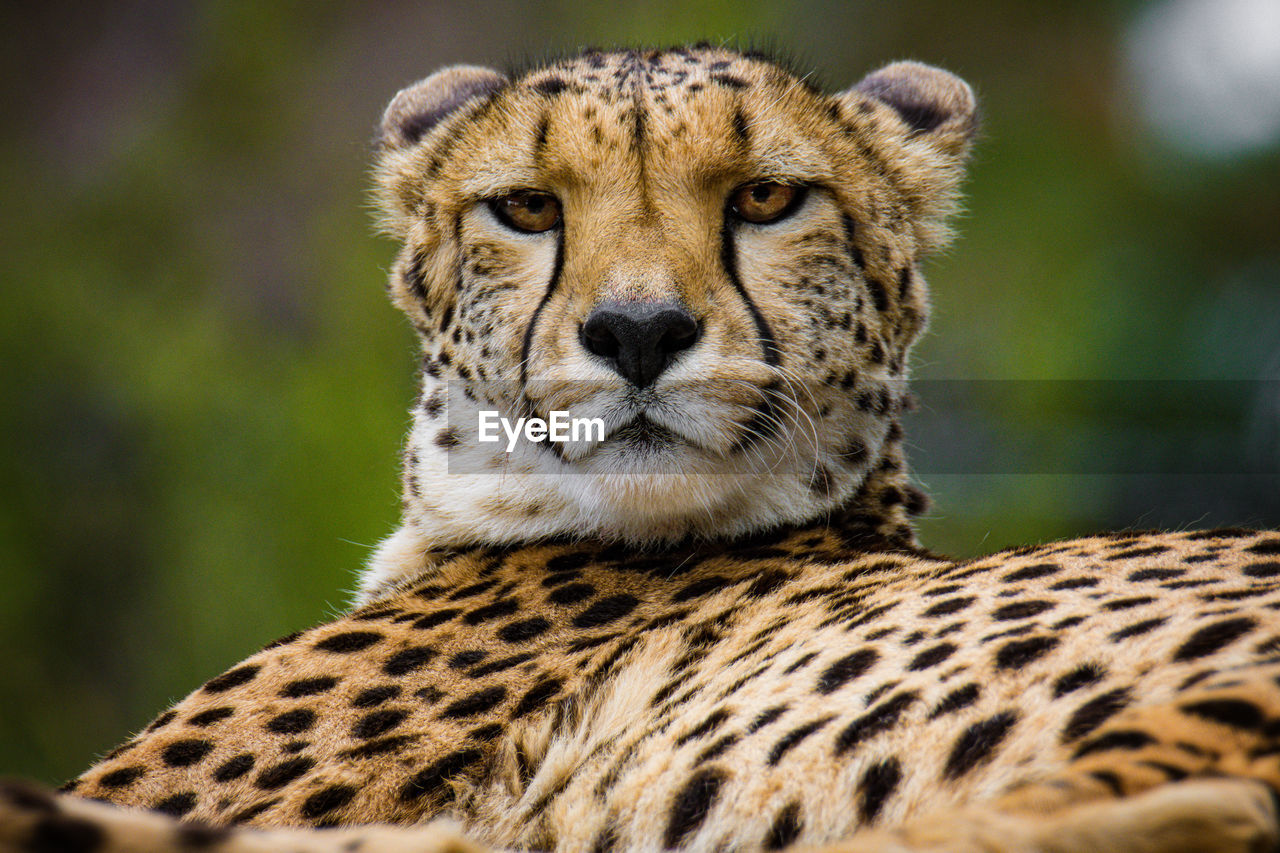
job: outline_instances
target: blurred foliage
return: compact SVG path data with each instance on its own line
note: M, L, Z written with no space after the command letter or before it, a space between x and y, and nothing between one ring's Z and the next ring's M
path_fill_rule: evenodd
M513 63L580 46L722 40L777 46L840 87L890 59L912 56L950 68L976 84L986 117L958 245L928 267L936 301L932 334L918 350L918 375L935 378L1257 378L1280 371L1280 157L1276 148L1208 166L1181 160L1136 122L1120 69L1123 33L1142 3L795 2L501 3L171 2L112 3L8 3L0 13L4 189L0 307L0 436L9 450L0 457L0 771L56 782L77 772L176 698L269 640L339 611L369 546L392 529L397 515L396 457L412 392L413 344L405 323L385 304L381 284L394 247L372 235L367 208L367 141L382 104L402 85L448 62ZM923 530L930 545L959 555L1110 527L1223 523L1280 524L1276 477L925 475L936 505ZM1061 418L1051 393L988 415L996 435L1026 417Z

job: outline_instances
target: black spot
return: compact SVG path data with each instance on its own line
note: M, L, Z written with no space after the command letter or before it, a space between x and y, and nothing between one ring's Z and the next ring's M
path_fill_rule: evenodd
M514 599L503 599L478 608L465 614L462 620L467 624L474 625L497 618L508 616L517 612L520 604Z
M903 267L899 272L898 280L899 284L899 295L900 299L906 299L911 289L912 281L912 271L910 267Z
M830 694L849 681L865 673L879 658L879 654L876 650L868 648L858 650L831 663L818 679L816 688L820 694Z
M157 802L152 806L152 810L175 817L181 817L189 812L195 807L197 798L195 792L183 792L178 794L172 795Z
M809 736L829 723L834 717L828 716L799 726L788 732L774 744L767 759L770 766L775 766L787 752Z
M596 588L589 583L571 583L553 590L546 598L550 603L565 605L576 604L589 598L596 594Z
M1097 696L1081 705L1070 717L1064 727L1062 734L1062 742L1067 743L1078 739L1093 731L1129 704L1131 697L1127 689L1119 688Z
M1104 610L1110 612L1115 612L1129 609L1153 602L1155 599L1149 596L1138 596L1110 601L1103 605Z
M944 769L945 776L950 779L955 779L963 775L977 765L990 759L994 752L1016 723L1018 716L1014 711L1004 711L982 721L972 724L959 738L951 751Z
M1260 541L1244 549L1249 552L1262 555L1280 555L1280 538L1275 538Z
M1153 546L1128 549L1117 552L1106 557L1107 561L1113 561L1138 557L1147 556L1163 553L1169 550L1168 546L1157 545Z
M457 429L451 426L448 426L441 429L436 435L433 442L436 446L446 451L458 446L461 442Z
M677 738L675 742L675 746L681 746L693 739L702 737L712 732L729 718L728 712L723 709L718 709L710 714L702 723Z
M101 786L107 788L118 788L130 785L145 773L145 768L136 765L117 769L106 774L98 781Z
M403 709L385 709L369 713L356 722L352 729L352 737L367 740L384 734L397 726L408 716L409 712Z
M1161 568L1149 568L1135 571L1126 578L1130 581L1138 582L1150 580L1165 580L1185 574L1185 569Z
M784 705L779 705L768 709L758 715L748 727L748 733L753 733L777 720L784 713L788 710L788 706Z
M300 810L303 817L309 820L314 820L345 805L355 797L357 790L355 786L340 784L333 784L311 794L304 802Z
M953 614L967 607L975 601L975 597L969 596L967 597L960 597L939 601L922 612L921 616L926 617L930 617Z
M735 109L732 119L732 129L735 137L740 145L745 146L749 143L751 134L749 122L745 115L741 109Z
M1089 776L1100 782L1108 788L1115 797L1123 797L1125 794L1124 786L1119 776L1115 772L1104 770L1090 771Z
M167 711L156 719L147 727L146 732L152 732L158 730L174 720L177 715L177 711Z
M1058 678L1053 687L1053 697L1057 698L1098 681L1104 677L1106 673L1101 667L1093 663L1086 663L1080 665L1073 670Z
M780 850L791 846L796 840L802 830L802 825L800 817L800 806L799 802L791 801L776 816L763 842L764 848L768 850Z
M426 686L414 692L414 696L423 700L429 704L433 704L448 695L434 686Z
M228 827L212 825L196 822L182 824L176 829L175 836L178 848L186 850L200 850L215 847L227 840L233 831Z
M229 820L229 824L236 825L246 823L250 821L272 808L280 802L279 797L261 802L241 810L233 815Z
M1170 781L1179 781L1188 777L1189 774L1187 770L1165 762L1149 760L1137 762L1141 765L1149 767L1157 770L1166 775Z
M1054 607L1056 603L1049 601L1037 600L1015 602L1001 607L992 612L992 617L997 620L1005 621L1028 618L1039 614Z
M318 650L332 653L345 654L360 651L382 640L383 636L377 632L357 631L336 634L316 643L314 647Z
M907 667L909 671L917 671L929 668L948 659L958 648L950 642L945 642L919 652Z
M404 745L415 740L415 736L403 735L396 735L368 741L360 746L349 749L339 754L344 756L359 759L364 759L386 754L398 750Z
M1094 753L1113 750L1136 750L1156 742L1151 736L1144 732L1133 730L1123 730L1110 732L1082 743L1075 752L1073 757L1078 758Z
M1265 721L1262 711L1251 702L1235 699L1210 699L1181 705L1180 709L1185 713L1238 729L1251 730L1260 729Z
M299 708L278 715L266 723L265 728L272 733L286 735L298 734L307 730L315 723L315 712L306 708Z
M672 596L672 603L679 603L715 592L723 588L730 581L726 578L717 575L698 579L679 590Z
M1038 636L1008 642L996 651L995 662L997 669L1008 669L1021 667L1036 660L1057 646L1059 642L1057 638L1046 636Z
M383 672L389 676L398 677L418 669L425 665L436 656L435 650L424 646L411 646L396 653L387 659L382 668Z
M1164 624L1167 620L1163 617L1157 617L1138 622L1116 631L1109 635L1109 639L1113 641L1119 641L1146 633Z
M1260 578L1272 578L1280 576L1280 562L1270 561L1250 564L1243 567L1242 573L1249 577Z
M314 767L314 759L307 757L297 757L272 766L261 771L253 783L259 788L266 790L271 790L279 788L300 777Z
M427 795L443 793L448 800L453 796L446 785L447 781L483 757L483 753L474 747L447 754L413 776L401 789L400 798L407 801L419 799Z
M427 614L414 621L410 627L417 630L424 630L436 627L448 621L461 613L461 609L455 608L450 608Z
M212 708L194 715L187 720L188 724L200 727L206 727L233 715L235 708L223 706L223 707Z
M58 814L43 817L36 823L23 849L32 853L91 853L102 848L106 840L104 830L94 822Z
M818 656L818 652L814 651L806 654L785 668L782 672L783 675L788 675L797 671L805 666Z
M716 84L732 89L737 90L746 88L750 85L741 78L733 75L722 73L714 73L709 75L709 79Z
M980 686L975 683L969 683L948 693L929 714L929 719L933 719L938 717L967 707L975 702L980 694Z
M279 692L281 696L287 698L295 698L327 692L337 684L338 678L326 676L296 680L289 683Z
M623 594L598 600L580 614L574 618L573 623L576 628L592 628L599 627L622 618L630 614L640 602L633 595Z
M219 782L227 782L238 778L249 772L255 764L255 757L248 753L241 753L229 759L218 767L213 774L215 780Z
M468 677L477 678L497 672L504 671L534 658L534 653L525 652L498 659L494 659L467 672Z
M359 708L372 707L400 695L401 687L394 685L382 685L365 689L354 698L351 702L352 707Z
M551 623L543 617L534 617L529 619L516 621L503 626L498 632L498 637L506 643L522 643L533 639L544 633L551 627Z
M183 767L192 765L202 760L213 748L213 744L209 740L195 739L186 739L171 744L165 747L161 754L164 763L171 767Z
M544 95L551 96L557 95L562 92L568 87L568 83L564 79L557 77L547 77L532 84L533 89Z
M676 795L669 813L667 825L664 835L664 845L668 848L674 848L680 845L687 835L699 827L713 805L727 777L723 771L716 768L705 768L695 772L689 780Z
M589 553L578 551L558 555L548 560L545 566L547 572L552 575L577 570L593 561L593 555ZM544 584L552 579L549 577L544 580Z
M1174 654L1174 661L1192 660L1216 652L1256 627L1256 622L1249 618L1235 618L1212 624L1197 630Z
M892 795L902 778L901 766L897 758L889 758L867 768L858 784L859 802L859 812L862 822L869 823L875 820L888 797Z
M731 733L720 738L709 746L699 754L695 760L695 765L703 763L722 754L728 749L738 742L741 736Z
M882 283L876 278L868 273L864 275L864 279L871 294L876 308L878 312L883 313L887 311L888 307L888 299L886 291Z
M482 661L489 653L483 650L466 650L455 654L450 658L447 665L452 669L459 670L468 668Z
M449 704L440 714L441 718L449 719L467 717L488 711L503 701L507 692L504 686L493 686L470 694Z
M234 669L212 679L203 686L202 691L208 693L221 693L251 681L258 673L261 668L255 664Z
M1099 579L1095 577L1077 577L1063 580L1050 585L1050 589L1055 591L1087 588L1095 586L1099 583Z
M836 740L836 754L840 755L854 748L867 739L892 728L896 725L902 713L917 701L919 695L913 691L904 691L893 696L855 720L840 733Z

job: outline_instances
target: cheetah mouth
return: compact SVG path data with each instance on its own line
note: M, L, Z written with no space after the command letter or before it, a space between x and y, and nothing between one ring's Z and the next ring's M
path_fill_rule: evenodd
M606 437L606 441L613 441L638 450L652 451L665 449L678 444L691 444L688 440L681 437L668 428L649 419L644 413L640 413L631 420L621 425Z

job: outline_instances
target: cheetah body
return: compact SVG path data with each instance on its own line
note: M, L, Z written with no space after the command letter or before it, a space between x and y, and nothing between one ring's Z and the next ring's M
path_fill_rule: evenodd
M449 69L398 95L384 118L378 176L386 225L405 245L391 275L391 294L423 337L423 385L405 455L405 518L367 570L357 610L275 644L207 683L54 797L17 785L0 788L0 849L163 850L752 850L805 846L852 850L1264 850L1280 839L1273 793L1280 782L1280 534L1244 530L1126 534L1026 547L960 563L920 550L908 522L924 501L907 480L899 425L907 351L928 317L918 258L942 243L975 113L969 87L944 72L912 64L892 65L838 96L822 95L770 62L720 49L589 54L509 80L480 68ZM579 335L594 310L625 302L669 301L698 320L697 338L640 387ZM475 404L540 414L559 405L611 417L609 439L584 448L523 447L505 458L476 443L459 411ZM743 186L800 199L775 219L755 224L734 205ZM494 211L505 199L532 216L537 228L515 229ZM556 224L529 197L530 187L559 204Z

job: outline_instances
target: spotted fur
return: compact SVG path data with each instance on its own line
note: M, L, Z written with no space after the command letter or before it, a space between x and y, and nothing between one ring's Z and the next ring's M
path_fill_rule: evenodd
M374 560L356 610L276 643L209 681L54 796L17 782L0 786L0 851L258 851L701 850L1262 851L1280 842L1280 533L1246 530L1118 534L1019 548L961 563L918 549L907 519L924 501L907 482L897 424L907 350L928 315L917 259L940 242L973 121L973 96L955 77L920 65L892 65L841 95L825 96L763 59L704 48L586 55L510 80L486 69L454 68L400 93L383 119L379 176L390 229L405 241L390 289L424 338L423 390L406 450L404 525ZM445 411L466 401L535 408L584 388L615 409L736 400L739 407L706 405L700 429L670 421L656 452L688 476L626 468L655 442L625 430L579 458L537 447L507 463L472 454L469 474L445 472L473 443ZM584 354L575 327L603 299L631 289L688 307L706 331L641 401ZM762 177L812 183L802 209L772 229L726 225L725 193ZM563 200L564 229L549 236L504 234L483 206L490 196L532 186ZM771 477L754 479L738 445L768 422ZM762 401L777 400L810 421L760 419ZM558 466L574 470L570 486L538 478ZM794 395L783 374L814 395Z

